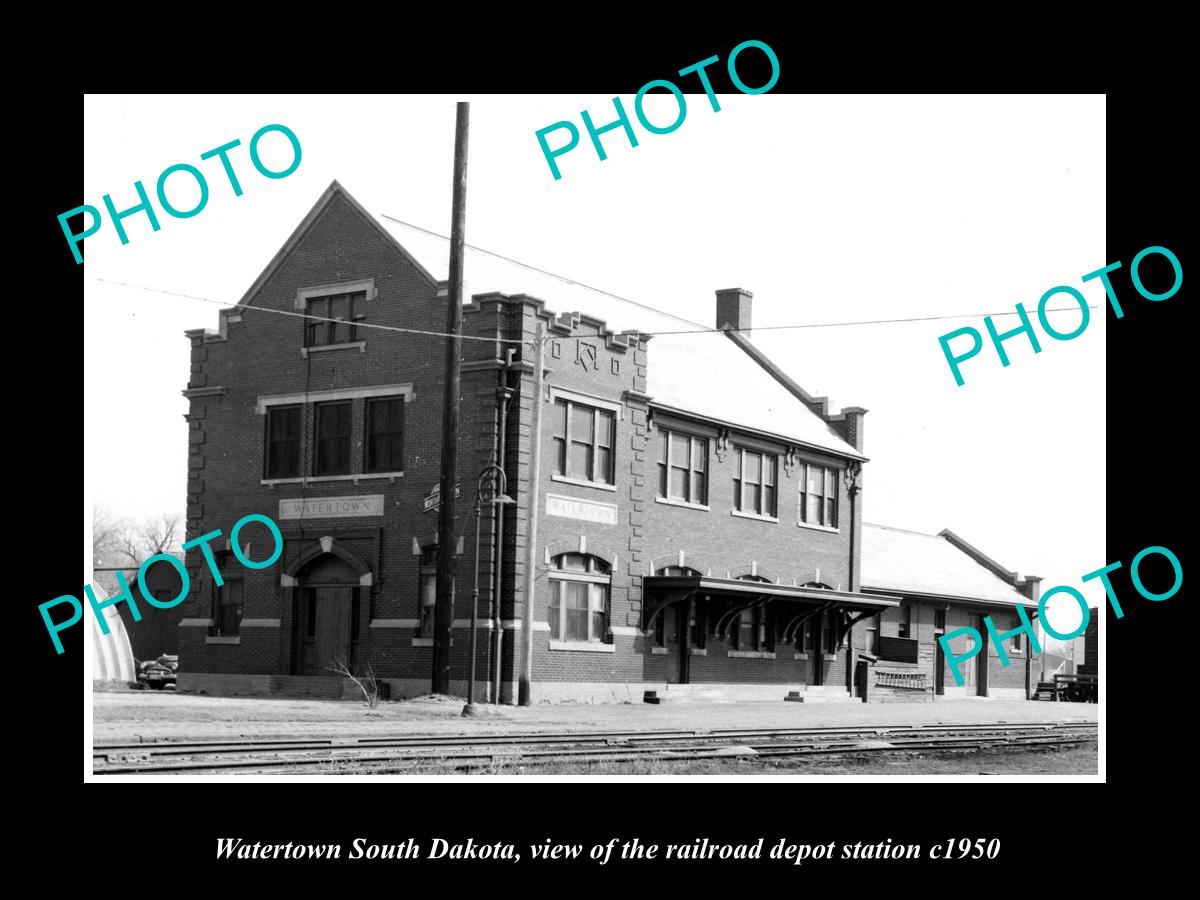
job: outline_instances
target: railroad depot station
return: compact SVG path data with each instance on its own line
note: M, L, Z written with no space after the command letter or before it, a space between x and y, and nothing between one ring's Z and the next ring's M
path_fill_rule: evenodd
M763 355L752 342L752 294L742 289L717 290L715 331L682 334L680 321L470 246L465 261L455 578L451 691L466 694L473 590L478 572L475 697L491 701L639 702L678 698L929 701L947 695L1029 699L1038 681L1026 634L1005 640L1006 668L993 645L962 666L963 686L957 686L935 639L941 634L991 618L1001 632L1018 626L1017 604L1035 619L1040 580L1009 571L950 531L929 535L863 523L865 409L850 406L834 414ZM179 690L340 697L351 683L331 669L340 662L358 675L370 668L396 699L431 691L445 338L369 327L445 331L449 240L365 209L334 181L239 303L220 313L219 330L191 330L187 540L230 525L251 512L279 523L285 542L280 560L264 570L247 569L214 543L225 584L217 586L199 547L186 553L192 589L178 611ZM534 391L539 357L545 384Z

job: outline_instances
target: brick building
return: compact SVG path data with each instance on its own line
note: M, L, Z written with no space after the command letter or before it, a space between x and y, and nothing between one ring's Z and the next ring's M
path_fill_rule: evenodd
M468 247L465 272L457 521L458 546L451 679L460 692L467 676L477 474L500 458L514 505L485 507L482 516L476 696L512 701L525 684L532 700L641 700L644 693L719 688L725 695L816 699L851 695L871 621L883 642L904 596L885 580L862 591L863 408L834 413L792 381L751 343L751 293L738 289L717 291L715 331L677 335L681 323L580 284ZM193 586L180 627L180 690L341 692L328 667L340 660L359 672L369 663L397 697L426 693L430 686L437 525L433 490L439 479L445 338L418 333L444 331L449 241L362 207L335 181L235 308L221 311L219 331L190 331L188 539L222 528L252 512L276 519L284 535L284 555L269 569L247 570L214 544L224 584L218 588L198 548L186 557ZM543 390L534 394L539 332L544 335ZM266 543L267 534L246 528L242 541Z

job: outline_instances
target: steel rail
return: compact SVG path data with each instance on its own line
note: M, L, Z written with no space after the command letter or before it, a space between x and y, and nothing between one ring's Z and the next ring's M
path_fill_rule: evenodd
M848 740L828 740L834 735L807 735L808 740L795 740L796 735L771 735L776 739L741 745L728 743L746 735L703 736L691 735L683 739L611 747L575 746L546 747L533 744L524 748L511 745L503 748L515 753L475 749L482 745L470 738L446 746L398 748L409 752L381 752L389 748L373 746L286 747L280 755L237 757L229 753L268 752L265 746L249 752L240 747L193 751L194 758L155 762L150 753L127 759L114 752L93 774L159 774L227 770L271 770L329 766L333 764L414 763L408 767L449 765L460 770L500 764L539 765L558 762L617 762L645 759L675 760L731 757L732 747L749 746L755 755L771 757L891 752L908 753L923 750L976 750L992 747L1021 747L1077 744L1095 740L1099 734L1094 729L1082 730L1070 722L1066 729L1051 734L1044 726L993 726L989 732L973 729L962 735L957 726L943 727L936 736L911 729L891 740L870 744ZM412 751L441 749L453 752L417 753Z
M524 733L423 735L308 738L266 738L233 740L132 742L94 745L93 756L98 757L117 752L133 752L177 755L200 751L246 752L276 749L336 749L354 747L426 747L443 746L605 742L634 740L715 739L759 736L764 737L816 736L850 734L918 733L956 731L966 732L1004 730L1043 730L1069 728L1095 728L1096 722L940 724L789 728L754 728L742 729Z

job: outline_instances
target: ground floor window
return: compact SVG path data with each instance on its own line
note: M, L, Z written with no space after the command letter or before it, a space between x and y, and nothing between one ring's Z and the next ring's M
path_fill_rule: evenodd
M581 642L606 642L611 575L609 565L600 558L586 554L568 553L554 557L550 574L550 596L548 614L551 636L555 640Z
M218 587L214 585L214 596L210 636L238 636L243 615L244 580L239 578L224 578L224 584Z
M734 631L735 649L747 651L770 652L774 651L774 618L770 606L760 606L755 608L743 611L739 614L737 625Z

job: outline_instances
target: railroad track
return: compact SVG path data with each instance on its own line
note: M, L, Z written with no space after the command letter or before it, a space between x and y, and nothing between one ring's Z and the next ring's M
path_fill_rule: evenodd
M1008 724L832 727L813 728L635 731L505 734L380 736L180 742L113 743L93 746L93 774L273 774L329 771L335 767L364 767L364 771L415 772L432 766L467 771L504 766L532 767L565 763L582 765L647 760L711 759L734 756L784 758L788 757L899 754L922 752L961 752L991 748L1036 749L1071 746L1097 739L1097 725L1093 721Z

